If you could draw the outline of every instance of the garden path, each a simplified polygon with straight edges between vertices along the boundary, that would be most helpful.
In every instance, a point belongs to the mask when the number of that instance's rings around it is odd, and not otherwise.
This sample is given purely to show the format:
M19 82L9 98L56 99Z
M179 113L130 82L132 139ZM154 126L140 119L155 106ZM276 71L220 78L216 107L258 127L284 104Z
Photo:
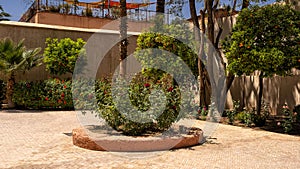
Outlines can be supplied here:
M277 168L300 168L300 137L291 136L263 131L220 124L207 143L190 148L160 152L154 155L149 153L134 154L134 156L140 158L133 158L131 154L122 154L87 150L74 146L70 134L73 129L80 126L75 112L71 111L15 111L12 110L8 111L0 111L0 168L20 168L24 169L37 168L99 168L112 169L149 168L153 169L158 168L170 169L179 168L194 169L209 168L268 168L272 169ZM205 122L198 120L198 126L203 126Z

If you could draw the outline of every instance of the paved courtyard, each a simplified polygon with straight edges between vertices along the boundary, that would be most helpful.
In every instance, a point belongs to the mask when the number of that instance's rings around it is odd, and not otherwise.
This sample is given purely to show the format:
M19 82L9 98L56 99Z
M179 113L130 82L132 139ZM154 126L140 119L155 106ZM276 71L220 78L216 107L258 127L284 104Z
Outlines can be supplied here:
M154 169L159 168L167 169L180 168L184 168L188 169L197 168L270 168L274 169L281 168L300 168L300 137L291 136L263 131L220 124L207 143L190 148L169 151L157 152L153 154L149 153L137 153L133 154L102 152L87 150L74 146L72 143L71 130L80 126L75 112L71 111L55 111L51 112L31 111L0 111L0 168L33 168L37 169L42 168L89 168L93 169L98 168L113 169L146 168ZM203 126L205 122L199 121L197 125Z

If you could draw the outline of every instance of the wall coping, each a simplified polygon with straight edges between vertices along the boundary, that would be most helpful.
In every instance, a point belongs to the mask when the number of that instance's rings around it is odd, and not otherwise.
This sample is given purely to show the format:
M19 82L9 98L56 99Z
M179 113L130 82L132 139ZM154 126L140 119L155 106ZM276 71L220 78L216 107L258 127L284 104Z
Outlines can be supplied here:
M41 28L48 29L52 29L68 31L88 32L91 33L99 33L116 34L120 35L119 31L103 29L92 29L73 27L61 26L44 24L34 23L21 22L11 21L0 21L0 25L18 26L23 27ZM130 35L137 35L135 36L142 34L139 32L134 32L128 31L127 34Z

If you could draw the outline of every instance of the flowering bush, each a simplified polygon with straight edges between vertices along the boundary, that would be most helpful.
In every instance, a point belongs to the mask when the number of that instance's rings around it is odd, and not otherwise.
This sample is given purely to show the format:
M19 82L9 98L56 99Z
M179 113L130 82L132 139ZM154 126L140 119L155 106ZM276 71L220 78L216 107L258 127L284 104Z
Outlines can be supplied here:
M290 111L288 106L286 105L288 104L284 104L282 111L282 112L285 117L283 122L282 125L283 128L285 133L287 133L293 130L294 115L292 111Z
M71 81L67 81L56 79L47 79L49 80L34 82L30 82L22 81L15 84L14 89L13 100L19 108L41 109L72 109L73 107L72 97L71 90Z
M117 108L117 104L123 108L126 109L125 113L131 114L133 111L125 100L127 99L121 87L116 89L118 96L120 97L118 103L113 100L111 89L111 83L108 81L102 81L98 82L97 97L99 109L99 115L106 120L109 125L115 129L122 132L127 135L141 135L153 132L162 132L168 129L173 123L181 118L180 110L187 112L191 112L192 110L189 103L182 103L181 98L181 93L178 86L173 81L168 74L155 81L150 77L139 74L133 78L128 88L125 88L125 92L128 92L130 101L134 108L138 110L140 114L133 114L139 119L147 119L144 124L128 118L127 114L120 113ZM154 92L156 88L161 88L166 97L158 97L152 98L152 103L150 100L151 92ZM158 107L166 100L163 112L157 112L149 107ZM147 110L149 114L145 114Z

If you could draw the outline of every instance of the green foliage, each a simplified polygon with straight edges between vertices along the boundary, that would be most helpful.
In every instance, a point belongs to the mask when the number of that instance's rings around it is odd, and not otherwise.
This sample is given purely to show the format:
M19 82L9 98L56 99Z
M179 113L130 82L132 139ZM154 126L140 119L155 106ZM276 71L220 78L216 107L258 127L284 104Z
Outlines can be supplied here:
M144 49L152 49L150 48L157 49L167 51L179 57L188 65L192 72L197 78L198 74L197 55L195 52L195 49L193 49L194 45L194 39L192 31L186 25L182 23L175 24L165 25L158 30L143 33L138 37L137 42L137 47L135 57L141 62L142 66L146 66L153 67L153 65L160 65L162 64L169 65L170 57L166 53L160 52L151 53L151 51L141 51ZM176 69L178 73L183 73L185 72L182 68L178 63L172 63L172 67ZM144 70L144 72L148 72L150 74L154 74L158 75L157 70L150 69ZM179 39L175 39L175 37Z
M252 122L252 117L250 112L245 110L245 111L240 112L236 115L236 119L240 121L240 122L245 124L247 126L251 126Z
M233 110L230 110L226 111L226 114L228 118L230 124L234 124L233 123L238 112L238 110L240 106L240 102L238 101L233 101L233 106L234 104Z
M17 106L21 108L32 109L72 109L73 107L71 88L71 81L67 81L56 79L48 79L48 80L36 82L30 82L22 81L15 84L14 89L13 100L17 105Z
M190 103L182 103L181 98L181 94L178 87L170 80L170 76L165 76L158 81L154 81L150 78L140 73L135 76L128 87L125 92L128 92L130 101L136 110L139 110L138 114L132 115L136 118L140 119L145 119L145 123L140 123L131 119L125 114L120 113L117 109L116 102L113 101L111 89L111 83L107 80L99 81L97 86L97 97L99 109L99 115L112 127L117 130L122 132L127 135L142 135L154 132L162 132L168 129L171 125L174 122L186 115L180 115L179 111L188 112L192 111ZM117 95L121 97L117 105L125 108L129 116L133 111L127 104L127 102L123 102L126 98L122 87L117 89ZM150 102L151 93L158 88L162 89L166 97L156 97L156 95L152 98L152 102ZM162 105L164 106L163 112L157 112L149 107L159 107L166 99L166 105Z
M199 107L198 113L200 117L200 119L205 120L206 120L206 118L208 114L208 110L206 106L202 106L204 107Z
M5 12L2 6L0 4L0 21L10 20L8 19L6 18L11 16L11 15Z
M296 117L296 122L299 122L300 124L300 105L296 105L293 110L293 112Z
M282 5L270 5L261 7L256 6L249 9L245 9L241 12L240 12L233 30L232 35L222 42L222 46L226 57L228 61L228 65L227 69L237 75L241 75L244 73L248 75L252 73L256 70L262 71L265 76L271 76L275 74L282 75L288 74L292 68L300 69L300 12L293 10L290 6Z
M1 104L3 100L5 100L6 87L6 83L2 80L0 80L0 102Z
M37 55L39 54L40 50L42 49L38 48L31 50L26 50L22 41L16 44L11 40L11 39L8 38L0 40L0 70L4 72L9 74L13 73L17 71L23 71L28 70L36 66L40 65L41 59L41 57Z
M248 109L244 109L243 111L236 114L236 119L240 121L240 122L245 124L246 126L250 126L254 123L255 126L260 127L265 125L266 121L269 116L270 112L269 105L264 102L262 102L262 110L260 114L257 114L257 110L256 112L255 108Z
M283 128L285 133L288 133L292 131L293 129L294 116L293 112L289 110L288 106L285 104L283 107L282 112L285 117L284 118L282 125Z
M84 55L84 50L82 49L86 42L85 42L80 38L75 41L69 38L65 38L60 40L56 39L47 38L46 40L46 44L47 46L44 51L44 63L46 64L46 68L51 74L60 75L67 73L73 73L75 66L77 60L80 55Z

